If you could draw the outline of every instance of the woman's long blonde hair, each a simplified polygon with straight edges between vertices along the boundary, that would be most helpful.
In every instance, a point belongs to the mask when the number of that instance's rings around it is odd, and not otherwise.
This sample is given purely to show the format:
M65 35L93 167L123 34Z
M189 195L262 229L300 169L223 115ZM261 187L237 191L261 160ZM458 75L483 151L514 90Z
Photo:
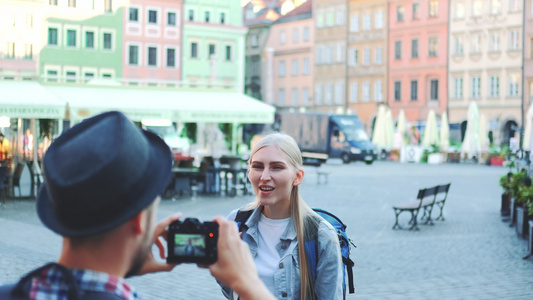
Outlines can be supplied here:
M314 284L307 258L305 251L304 242L312 239L312 232L307 232L311 230L305 230L309 223L307 222L317 222L316 214L303 200L299 194L299 190L298 185L292 187L290 198L290 212L297 234L298 250L300 270L300 299L315 299ZM268 135L256 144L251 152L249 162L250 164L255 153L262 148L268 146L275 146L286 155L290 163L295 167L297 171L303 170L303 159L299 147L293 138L287 134L279 133L274 133ZM256 197L255 201L246 206L244 209L254 209L260 205L259 201Z

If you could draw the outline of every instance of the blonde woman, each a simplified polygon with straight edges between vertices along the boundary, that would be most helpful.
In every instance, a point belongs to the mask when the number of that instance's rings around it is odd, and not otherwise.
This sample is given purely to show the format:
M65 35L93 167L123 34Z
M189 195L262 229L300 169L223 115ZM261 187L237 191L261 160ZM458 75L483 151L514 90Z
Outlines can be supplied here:
M337 234L331 225L315 213L300 197L298 187L302 183L304 175L301 152L293 138L285 134L275 133L265 137L253 148L250 157L248 175L256 196L255 201L231 213L227 218L232 220L241 219L243 214L247 216L240 227L243 232L242 238L249 246L255 261L260 277L277 299L343 299L342 287L343 277L342 261ZM316 261L308 261L305 249L305 242L315 240L316 247L308 251L316 251ZM228 299L239 298L228 288L223 286L223 292Z

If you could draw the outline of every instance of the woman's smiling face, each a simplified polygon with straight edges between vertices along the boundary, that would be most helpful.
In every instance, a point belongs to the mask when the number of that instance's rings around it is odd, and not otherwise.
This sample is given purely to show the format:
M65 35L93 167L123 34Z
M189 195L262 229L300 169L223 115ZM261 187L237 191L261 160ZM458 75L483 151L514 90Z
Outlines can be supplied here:
M265 206L264 214L268 217L272 217L269 212L273 213L274 218L277 216L288 214L286 217L290 216L289 207L290 209L290 196L293 186L299 185L303 178L303 171L298 171L290 162L286 155L279 149L275 146L269 145L258 150L253 156L250 163L249 174L249 178L255 193L261 204Z

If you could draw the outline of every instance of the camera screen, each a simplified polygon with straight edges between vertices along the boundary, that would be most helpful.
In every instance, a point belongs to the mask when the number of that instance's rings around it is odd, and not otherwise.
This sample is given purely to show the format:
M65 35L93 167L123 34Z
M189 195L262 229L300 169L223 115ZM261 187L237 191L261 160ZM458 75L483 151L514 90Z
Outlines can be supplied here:
M206 249L205 236L201 234L174 234L174 255L178 256L195 257L204 257Z

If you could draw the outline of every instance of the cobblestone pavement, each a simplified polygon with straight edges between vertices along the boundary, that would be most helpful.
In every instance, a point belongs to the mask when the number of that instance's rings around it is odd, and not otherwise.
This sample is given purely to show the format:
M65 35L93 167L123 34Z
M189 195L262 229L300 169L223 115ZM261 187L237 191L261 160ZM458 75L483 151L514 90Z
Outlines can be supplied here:
M403 164L388 162L378 162L370 166L360 163L345 165L335 161L324 166L331 171L328 184L317 184L316 174L311 168L307 171L302 190L303 197L311 206L325 208L337 214L348 226L348 233L358 247L351 253L356 262L355 273L356 295L349 295L348 299L533 299L533 259L523 260L528 246L500 216L501 192L497 179L507 171L507 168L457 164L433 165ZM0 282L12 282L28 271L46 262L55 260L59 252L61 239L42 226L34 212L34 201L24 200L7 203L0 211ZM189 264L179 266L170 273L154 274L128 280L137 287L143 299L223 299L216 283L207 270ZM452 182L445 209L446 222L437 222L434 226L420 225L420 231L391 230L395 216L390 206L415 197L418 188ZM158 213L159 219L177 211L183 212L183 217L196 217L202 220L209 220L216 215L226 215L232 210L252 200L252 196L223 197L213 196L162 201ZM407 213L402 222L407 223Z

